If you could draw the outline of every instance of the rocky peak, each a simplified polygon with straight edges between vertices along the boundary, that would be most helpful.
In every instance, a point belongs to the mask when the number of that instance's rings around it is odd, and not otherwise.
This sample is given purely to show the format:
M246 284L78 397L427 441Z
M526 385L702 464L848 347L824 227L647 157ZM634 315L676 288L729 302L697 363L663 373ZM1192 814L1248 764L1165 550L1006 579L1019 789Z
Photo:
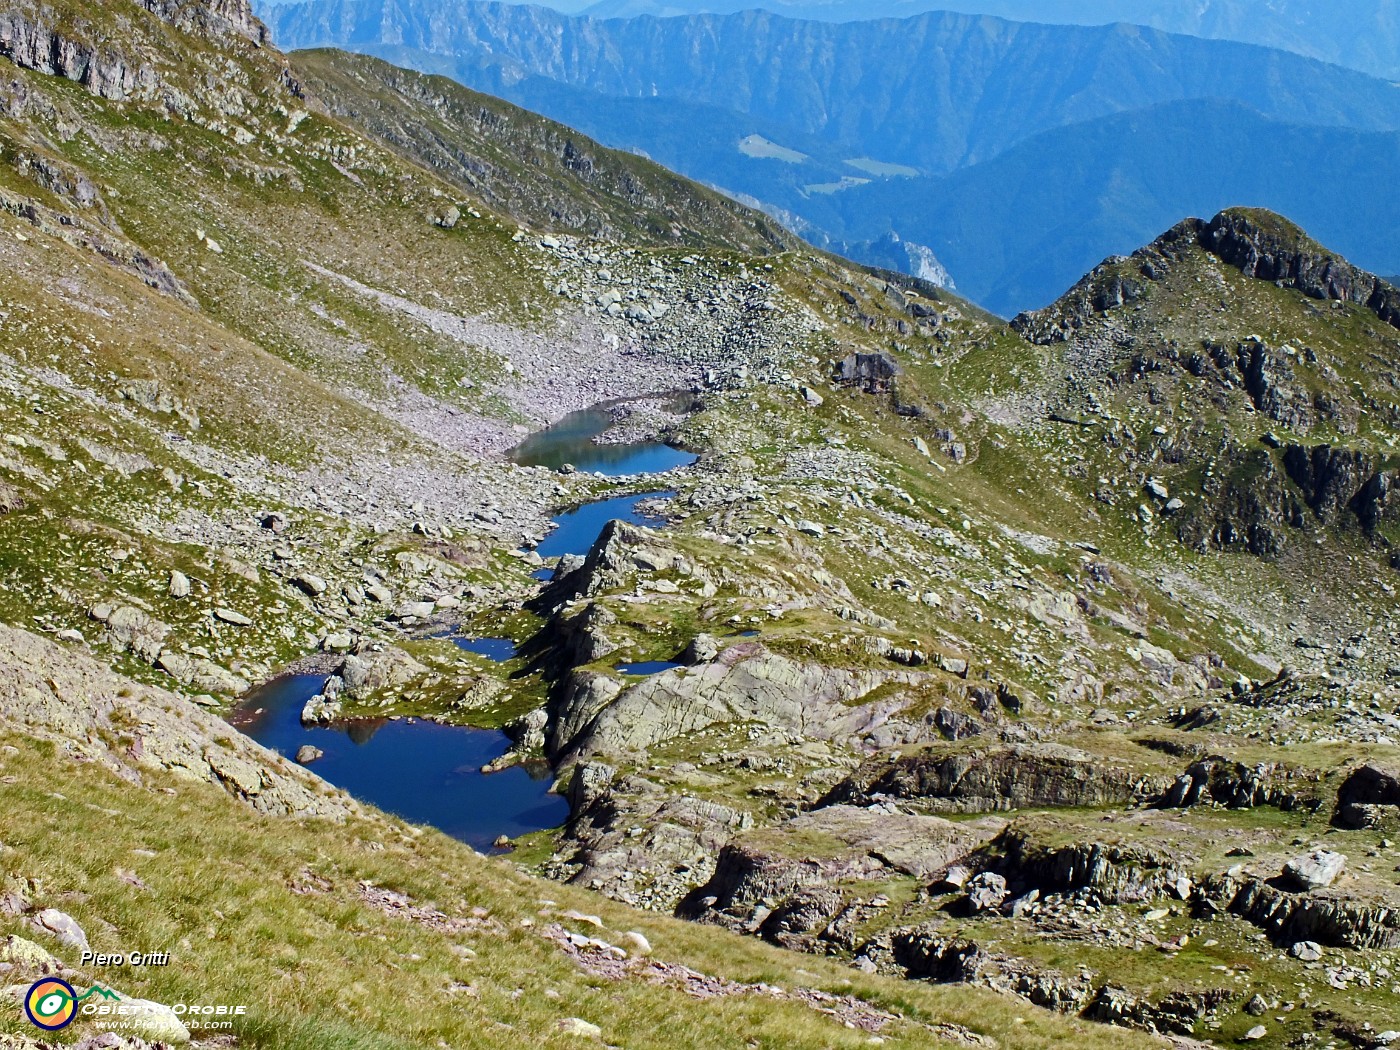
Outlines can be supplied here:
M1021 314L1011 323L1024 337L1041 345L1066 341L1092 317L1143 298L1152 283L1163 279L1183 254L1198 246L1246 275L1294 289L1311 298L1360 304L1373 311L1383 322L1400 329L1400 291L1386 281L1359 268L1314 241L1293 223L1267 210L1237 208L1220 212L1211 220L1187 219L1129 257L1114 257L1103 262L1049 308Z
M1254 209L1233 209L1222 212L1200 231L1199 242L1202 247L1247 275L1296 289L1312 298L1351 302L1369 307L1385 322L1400 329L1400 293L1380 278L1358 268L1319 245L1292 223L1270 212Z
M142 6L163 20L183 30L209 36L239 35L260 46L270 42L269 30L253 13L250 0L137 0Z

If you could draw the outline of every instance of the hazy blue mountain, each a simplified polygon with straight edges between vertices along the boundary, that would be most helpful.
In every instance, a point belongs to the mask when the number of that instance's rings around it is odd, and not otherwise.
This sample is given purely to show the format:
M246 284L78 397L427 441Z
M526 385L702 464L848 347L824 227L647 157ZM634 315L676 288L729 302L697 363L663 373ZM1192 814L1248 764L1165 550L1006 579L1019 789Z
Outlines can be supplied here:
M798 18L839 21L911 16L927 11L948 10L999 16L1018 21L1089 25L1124 22L1150 26L1172 32L1258 44L1291 51L1393 79L1400 79L1400 0L1331 0L1327 4L1303 0L601 0L585 8L586 15L603 18L642 15L674 16L699 13L727 13L758 8ZM565 0L553 0L545 5L564 10Z
M1400 197L1393 190L1400 167L1400 134L1302 127L1268 120L1236 104L1190 100L1059 129L1026 142L991 161L942 178L883 183L852 190L826 202L828 211L812 214L813 221L853 242L875 237L891 229L931 249L952 274L960 291L1004 316L1049 303L1105 255L1129 252L1178 215L1211 216L1226 206L1266 204L1294 216L1323 241L1373 271L1400 273Z
M537 8L459 0L314 0L270 11L276 38L285 47L335 46L364 51L430 71L450 73L469 86L523 102L511 89L531 75L598 94L627 98L664 98L742 113L820 139L857 157L912 166L932 175L989 159L1013 144L1050 128L1184 98L1230 98L1269 116L1304 123L1379 129L1400 127L1400 90L1375 79L1286 53L1228 42L1202 40L1133 27L1050 27L968 15L928 14L911 19L837 24L790 20L768 13L594 21ZM619 127L608 139L613 145L629 145L635 129Z

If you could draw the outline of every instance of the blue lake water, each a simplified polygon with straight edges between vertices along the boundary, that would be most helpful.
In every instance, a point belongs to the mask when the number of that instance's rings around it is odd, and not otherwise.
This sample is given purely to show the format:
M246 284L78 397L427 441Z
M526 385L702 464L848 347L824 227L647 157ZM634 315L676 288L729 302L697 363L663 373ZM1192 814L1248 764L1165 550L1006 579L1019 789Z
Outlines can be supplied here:
M646 676L657 674L684 665L667 661L644 661L643 662L620 664L617 669L628 675Z
M459 648L485 657L498 663L510 660L516 656L517 648L516 643L508 638L476 637L462 637L450 635L445 636Z
M662 520L638 511L637 504L652 499L673 497L675 492L652 492L589 503L555 517L556 527L535 550L543 559L556 558L566 554L586 555L609 520L620 519L636 525L656 526L663 524Z
M502 833L510 837L562 825L569 815L566 799L547 793L553 778L535 779L523 765L485 776L479 768L506 752L509 740L503 733L413 720L352 722L332 727L303 727L299 718L305 702L321 690L325 676L303 675L277 679L249 695L232 718L235 726L258 742L293 759L301 745L310 744L326 753L307 768L358 799L415 823L431 825L485 853Z
M656 441L621 444L596 444L593 439L608 429L613 423L610 413L603 409L590 409L568 415L551 427L531 435L511 452L511 459L524 466L543 466L556 471L568 463L580 471L616 476L662 472L694 463L699 457Z

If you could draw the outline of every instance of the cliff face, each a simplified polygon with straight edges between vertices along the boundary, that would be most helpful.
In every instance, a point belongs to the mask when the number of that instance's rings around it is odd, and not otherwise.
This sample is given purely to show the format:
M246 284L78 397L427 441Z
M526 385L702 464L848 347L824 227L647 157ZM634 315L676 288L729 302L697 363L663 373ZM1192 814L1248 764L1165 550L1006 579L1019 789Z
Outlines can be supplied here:
M254 16L250 0L200 0L193 2L186 0L138 0L144 7L163 20L181 29L206 35L224 36L237 33L260 46L270 41L270 34L266 26Z
M131 59L115 50L70 37L54 28L56 22L43 11L11 11L0 16L0 55L11 60L18 66L77 82L101 98L117 101L136 95L152 93L157 84L157 76L149 65Z
M0 17L0 54L20 67L78 82L97 97L113 101L154 99L165 85L149 55L141 25L107 6L77 7L24 0L13 4ZM253 15L249 0L139 0L140 6L178 30L220 43L239 37L261 48L270 38L267 28Z

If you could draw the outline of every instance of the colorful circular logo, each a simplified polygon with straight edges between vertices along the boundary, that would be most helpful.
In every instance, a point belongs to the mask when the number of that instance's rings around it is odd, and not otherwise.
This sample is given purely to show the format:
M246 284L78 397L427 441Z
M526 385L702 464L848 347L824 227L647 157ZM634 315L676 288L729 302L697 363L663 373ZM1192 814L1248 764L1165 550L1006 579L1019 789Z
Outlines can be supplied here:
M25 1011L29 1021L39 1028L51 1031L62 1029L71 1023L76 1015L76 993L70 984L57 978L45 978L33 984L25 996Z

